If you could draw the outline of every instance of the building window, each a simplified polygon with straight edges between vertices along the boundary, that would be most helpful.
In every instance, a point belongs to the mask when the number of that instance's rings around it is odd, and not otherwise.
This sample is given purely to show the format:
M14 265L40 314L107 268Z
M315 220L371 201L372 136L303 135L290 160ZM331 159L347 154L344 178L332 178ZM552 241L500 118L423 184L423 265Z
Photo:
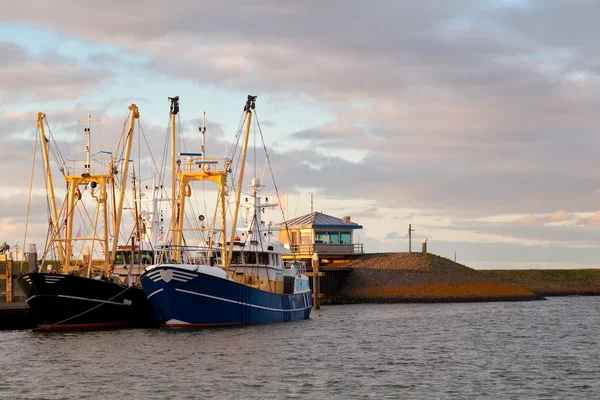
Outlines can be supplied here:
M352 243L351 236L351 232L340 232L340 243L343 244L350 244Z
M329 236L329 243L334 244L339 244L340 242L340 233L338 232L328 232Z
M328 232L322 231L315 231L315 243L326 243L328 242L327 233Z
M300 243L303 244L312 244L312 232L300 232Z

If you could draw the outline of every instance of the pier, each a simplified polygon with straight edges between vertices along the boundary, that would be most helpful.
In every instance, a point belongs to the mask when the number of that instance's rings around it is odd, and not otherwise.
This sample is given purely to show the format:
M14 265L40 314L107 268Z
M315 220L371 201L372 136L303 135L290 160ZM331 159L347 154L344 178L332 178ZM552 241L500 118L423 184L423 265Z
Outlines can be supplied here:
M34 328L35 324L31 316L29 307L24 301L10 303L0 302L0 330L15 329L27 329Z

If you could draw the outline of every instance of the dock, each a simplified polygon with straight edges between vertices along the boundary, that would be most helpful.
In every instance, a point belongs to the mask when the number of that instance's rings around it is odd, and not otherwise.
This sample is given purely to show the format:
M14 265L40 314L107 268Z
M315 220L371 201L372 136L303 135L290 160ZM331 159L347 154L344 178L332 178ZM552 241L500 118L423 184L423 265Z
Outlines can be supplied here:
M0 302L0 330L30 329L35 327L35 324L31 316L30 310L26 302L11 302L13 303Z

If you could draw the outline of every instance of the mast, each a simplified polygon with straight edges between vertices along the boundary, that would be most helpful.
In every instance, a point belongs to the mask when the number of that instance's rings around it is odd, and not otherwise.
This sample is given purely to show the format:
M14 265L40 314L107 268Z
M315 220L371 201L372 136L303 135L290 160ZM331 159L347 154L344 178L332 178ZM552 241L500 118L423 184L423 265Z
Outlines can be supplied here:
M90 154L91 132L91 122L100 122L100 120L91 120L91 114L88 114L88 119L86 120L81 120L77 122L86 122L88 123L88 127L84 129L84 133L87 134L86 159L86 163L84 166L85 172L89 174L91 169L90 162Z
M203 114L203 126L198 130L201 132L202 136L201 151L202 156L202 161L205 161L205 143L206 123L206 112L204 109Z
M125 188L126 188L131 147L135 120L139 118L139 110L135 104L131 104L129 107L130 113L130 122L126 140L124 162L122 174L122 182L120 188L116 219L114 222L114 236L110 260L110 262L105 265L105 271L107 279L112 271L112 263L115 259L120 227Z
M57 211L52 176L50 168L47 144L49 140L46 138L43 125L43 121L45 118L45 113L39 112L37 116L37 123L41 136L42 154L43 152L44 165L46 172L46 178L49 194L51 209L52 213L54 233L58 247L59 259L61 266L65 258L64 250L60 235L60 224Z
M227 183L231 160L227 158L219 158L207 157L203 153L180 153L179 156L186 156L184 165L180 166L181 161L176 160L175 131L174 127L175 117L179 110L178 101L180 97L168 98L171 102L171 114L172 129L171 133L172 145L171 151L173 176L172 181L172 215L170 227L172 233L173 259L179 260L182 252L175 250L181 246L183 240L185 205L185 197L192 195L189 184L194 181L214 181L219 187L218 201L221 212L222 252L223 266L227 265L225 225L226 209L226 197L229 191ZM204 135L205 129L201 127L200 132ZM175 191L177 181L179 185Z
M234 241L236 231L236 227L243 181L248 142L252 116L252 111L255 107L256 96L248 95L247 101L244 110L246 113L246 124L245 133L241 157L240 173L238 179L238 187L236 193L236 197L233 221L232 222L232 230L230 240L230 245L227 257L224 263L225 269L228 269L229 265L228 261L231 259L233 251Z
M171 168L172 172L171 187L172 211L172 217L170 222L172 235L172 243L175 244L175 240L173 240L176 236L175 232L177 212L176 182L177 173L176 164L176 137L175 120L179 110L179 95L174 97L169 97L168 99L171 103L170 109L171 135ZM174 259L178 260L177 252L174 248L172 255Z
M138 204L137 195L137 191L135 175L135 171L133 171L132 183L133 199L134 208L135 226L135 237L137 241L141 241L140 233L141 233L139 221L140 216L139 215Z

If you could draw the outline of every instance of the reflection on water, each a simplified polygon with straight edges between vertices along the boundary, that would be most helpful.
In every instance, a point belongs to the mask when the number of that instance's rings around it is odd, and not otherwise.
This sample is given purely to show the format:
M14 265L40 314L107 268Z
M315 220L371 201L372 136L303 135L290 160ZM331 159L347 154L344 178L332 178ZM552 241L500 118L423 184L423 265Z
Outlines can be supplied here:
M27 331L0 331L0 358L4 367L0 381L0 398L45 399L74 398L258 398L457 398L600 398L600 357L598 338L600 299L595 297L568 297L539 302L513 303L405 304L328 306L313 312L311 320L251 327L200 330L168 329L72 333L47 333Z

